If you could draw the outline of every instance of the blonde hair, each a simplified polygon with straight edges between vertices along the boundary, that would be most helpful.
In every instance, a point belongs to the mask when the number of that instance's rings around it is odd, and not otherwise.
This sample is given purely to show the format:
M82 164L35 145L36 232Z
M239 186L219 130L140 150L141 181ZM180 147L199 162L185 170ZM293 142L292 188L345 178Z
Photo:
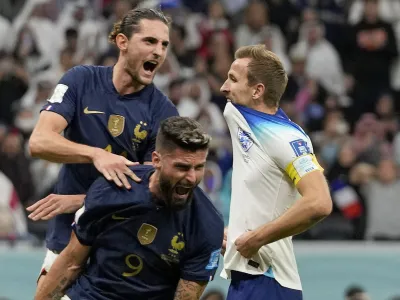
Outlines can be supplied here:
M288 78L281 62L277 56L272 52L268 50L264 44L257 45L253 45L240 47L235 53L235 59L250 58L251 60L248 65L248 73L247 77L249 86L252 86L258 83L262 83L265 87L264 102L268 107L277 107L284 92L287 84Z

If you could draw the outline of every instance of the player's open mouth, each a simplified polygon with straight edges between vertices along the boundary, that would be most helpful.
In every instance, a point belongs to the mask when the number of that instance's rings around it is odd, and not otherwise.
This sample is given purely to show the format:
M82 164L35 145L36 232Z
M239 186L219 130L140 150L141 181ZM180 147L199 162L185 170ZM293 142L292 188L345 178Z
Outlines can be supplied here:
M146 61L143 65L143 67L146 73L151 74L153 73L156 68L158 64L158 62L156 61Z
M178 187L174 187L176 188L174 189L176 193L177 194L181 196L187 195L190 192L191 188L189 188L181 186L176 186Z

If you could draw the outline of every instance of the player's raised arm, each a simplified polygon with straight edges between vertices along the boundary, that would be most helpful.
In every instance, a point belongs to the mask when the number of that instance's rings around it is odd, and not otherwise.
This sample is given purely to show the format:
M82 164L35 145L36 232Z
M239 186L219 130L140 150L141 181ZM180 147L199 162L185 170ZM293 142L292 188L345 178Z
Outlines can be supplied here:
M35 127L30 138L29 144L29 148L31 156L59 163L91 163L95 152L95 148L81 144L74 143L64 138L61 134L68 125L67 120L59 114L51 111L42 111L39 118L38 122Z
M201 295L203 294L204 290L206 287L208 282L202 282L190 281L182 279L181 279L178 284L174 299L175 300L193 300L200 299Z
M60 300L64 295L66 290L76 279L82 270L83 267L86 263L89 253L91 247L82 245L77 238L73 231L69 245L61 253L57 258L47 275L39 286L34 299L37 300Z
M66 73L57 85L53 94L41 112L40 117L31 135L29 143L29 149L32 157L35 157L58 163L93 163L99 172L103 174L108 180L112 180L120 187L124 186L130 189L130 185L126 177L127 176L131 177L134 181L139 181L138 177L127 167L136 164L123 157L108 152L103 149L76 143L64 138L61 134L75 117L76 110L76 106L80 93L77 81L84 81L83 71L79 69L73 68Z

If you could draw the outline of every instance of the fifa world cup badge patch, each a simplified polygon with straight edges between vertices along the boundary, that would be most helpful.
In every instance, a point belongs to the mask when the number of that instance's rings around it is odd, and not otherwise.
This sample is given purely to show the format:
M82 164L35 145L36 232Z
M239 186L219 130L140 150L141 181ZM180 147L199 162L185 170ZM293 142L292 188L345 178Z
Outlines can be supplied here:
M125 123L125 119L123 116L117 115L110 115L108 122L108 129L112 136L115 137L119 136L122 132L123 132Z
M296 139L298 140L291 141L290 144L292 148L296 155L297 156L301 156L305 154L309 154L311 153L310 149L307 144L307 142L301 139Z
M143 223L140 228L137 234L137 237L140 243L140 244L145 245L151 244L154 240L158 230L155 226L151 225L152 224Z
M238 128L238 135L239 141L243 150L246 152L249 151L249 150L254 143L250 136L250 133L249 133L245 131L240 128Z

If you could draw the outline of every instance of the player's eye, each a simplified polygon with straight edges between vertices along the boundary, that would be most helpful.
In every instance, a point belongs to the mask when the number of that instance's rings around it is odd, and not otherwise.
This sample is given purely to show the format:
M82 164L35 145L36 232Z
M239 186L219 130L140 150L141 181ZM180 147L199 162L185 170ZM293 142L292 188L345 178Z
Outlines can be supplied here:
M152 38L148 38L144 41L148 44L153 44L157 43L157 40Z
M186 171L190 169L190 167L185 165L175 165L176 168L182 171Z

